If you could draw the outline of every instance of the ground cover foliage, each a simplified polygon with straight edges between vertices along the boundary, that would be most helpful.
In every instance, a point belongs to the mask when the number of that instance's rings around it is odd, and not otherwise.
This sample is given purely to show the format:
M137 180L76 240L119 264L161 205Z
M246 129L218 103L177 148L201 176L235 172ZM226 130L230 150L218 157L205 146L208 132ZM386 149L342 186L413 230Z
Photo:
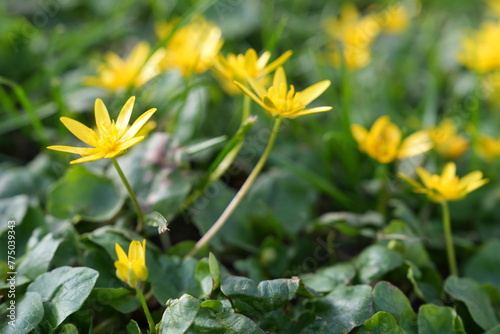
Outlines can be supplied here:
M500 5L498 1L263 1L216 0L162 1L6 0L0 4L0 319L0 333L371 333L500 333L500 194L499 190L500 66ZM241 195L232 212L221 220L231 201ZM222 220L222 228L212 234L214 222Z

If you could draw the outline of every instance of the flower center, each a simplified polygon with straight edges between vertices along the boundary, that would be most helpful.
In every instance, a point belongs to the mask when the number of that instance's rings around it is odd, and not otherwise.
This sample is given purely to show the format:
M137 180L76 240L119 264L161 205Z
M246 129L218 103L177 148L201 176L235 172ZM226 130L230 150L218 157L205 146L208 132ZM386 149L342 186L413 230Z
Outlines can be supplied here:
M116 126L113 119L110 126L106 126L102 124L99 128L99 137L98 146L99 148L108 152L114 149L119 139L119 131Z

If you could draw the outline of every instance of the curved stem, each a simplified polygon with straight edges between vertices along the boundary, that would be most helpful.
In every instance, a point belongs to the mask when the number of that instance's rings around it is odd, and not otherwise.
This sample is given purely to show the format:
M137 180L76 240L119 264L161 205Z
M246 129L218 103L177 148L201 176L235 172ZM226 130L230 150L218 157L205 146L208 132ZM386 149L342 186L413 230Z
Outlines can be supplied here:
M194 255L207 244L222 227L237 207L247 193L259 174L266 162L272 150L278 133L282 118L278 116L275 120L272 132L264 152L258 162L245 182L236 195L215 223L196 244L192 250L184 258L195 256Z
M117 161L115 158L111 158L112 162L120 177L129 194L132 201L135 207L137 213L138 219L138 223L136 229L137 232L140 232L142 230L144 221L144 214L134 193L133 190L128 181Z
M457 268L455 252L453 242L449 210L448 203L445 201L442 202L443 216L443 223L444 231L446 246L448 261L450 272L451 275L458 276L458 272Z
M137 288L136 289L137 295L142 306L148 322L150 334L155 334L156 332L155 324L152 318L145 299L141 289Z

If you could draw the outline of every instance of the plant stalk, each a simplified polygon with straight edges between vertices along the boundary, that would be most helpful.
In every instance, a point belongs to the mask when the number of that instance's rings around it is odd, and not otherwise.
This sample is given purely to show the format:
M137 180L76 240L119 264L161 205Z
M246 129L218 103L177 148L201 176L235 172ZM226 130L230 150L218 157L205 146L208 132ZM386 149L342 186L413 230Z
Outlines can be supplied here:
M143 294L140 288L136 288L137 295L141 304L147 319L149 326L149 328L150 334L155 334L156 332L155 324L151 316L150 312Z
M448 261L450 272L450 274L458 277L458 273L456 261L455 251L453 243L453 239L452 234L450 218L448 202L444 201L441 203L443 211L443 225L445 238L446 246Z
M112 162L120 177L129 194L132 201L135 207L137 213L138 219L138 223L136 227L136 232L141 232L143 227L144 221L144 214L141 208L133 190L128 181L117 161L115 158L111 158Z
M276 117L272 132L264 152L258 162L245 182L228 206L214 224L196 244L192 250L184 258L192 257L210 241L226 222L242 200L247 193L261 171L267 160L271 152L278 134L282 119L281 117Z

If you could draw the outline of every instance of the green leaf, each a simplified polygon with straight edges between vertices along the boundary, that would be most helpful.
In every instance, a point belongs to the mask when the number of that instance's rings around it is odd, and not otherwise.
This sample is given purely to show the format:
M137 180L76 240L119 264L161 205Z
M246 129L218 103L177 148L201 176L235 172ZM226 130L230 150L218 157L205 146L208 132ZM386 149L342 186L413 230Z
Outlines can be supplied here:
M2 199L0 199L0 216L3 218L0 222L0 235L4 234L7 230L9 225L8 222L13 220L17 225L21 224L21 223L28 209L29 201L29 197L25 195L18 195L13 197Z
M226 334L264 334L264 331L259 328L252 320L243 315L231 312L227 312L215 313L207 308L200 308L200 309L191 327L194 333Z
M358 268L360 280L364 283L369 283L377 280L387 273L399 267L403 264L403 258L399 253L380 245L372 245L364 250L354 261L355 266Z
M442 279L438 272L434 268L425 267L420 269L416 265L409 261L405 261L408 267L407 277L414 287L414 291L418 297L427 302L430 302L434 300L439 300L441 295L442 289Z
M64 177L55 184L48 195L48 212L55 217L63 219L75 219L75 217L91 221L101 221L110 219L116 214L123 204L124 199L114 187L112 182L104 177L93 174L85 168L81 166L77 166L68 169Z
M55 239L51 233L49 233L39 242L21 259L17 270L19 275L22 275L32 280L48 270L51 261L62 240L60 239Z
M80 308L91 292L99 274L93 269L82 267L75 268L67 267L60 267L41 275L32 283L28 287L28 292L38 292L42 297L45 313L44 317L53 330L60 324L71 314L80 309Z
M169 230L168 228L168 224L167 220L163 215L156 211L153 212L148 214L147 214L145 218L145 225L148 226L152 226L157 228L158 230L158 234L160 234L164 233Z
M127 334L142 334L141 330L139 326L135 320L131 319L129 323L126 327Z
M359 334L407 334L396 322L396 321L392 315L386 312L381 311L376 313L368 320L364 322L363 326L356 332Z
M253 316L271 311L279 308L285 305L296 296L300 286L300 279L296 278L288 279L278 279L260 282L258 286L249 278L228 275L223 276L220 287L223 294L231 300L234 307L244 314Z
M190 327L194 320L200 307L200 302L195 298L186 294L177 299L171 300L167 303L167 307L162 317L162 321L160 327L160 334L180 334L185 333L188 328Z
M217 313L220 312L222 312L224 307L221 301L219 300L207 300L203 302L199 305L202 307L208 308Z
M360 326L373 315L373 308L371 292L371 287L367 285L358 285L354 286L339 287L326 296L311 302L312 310L316 316L316 321L305 329L304 333L348 333L354 328Z
M218 262L215 256L210 251L208 259L209 263L210 274L213 281L213 290L217 289L219 287L221 279L221 274L219 268Z
M199 296L203 293L198 282L194 278L195 269L198 263L196 259L190 258L184 261L180 257L164 255L155 259L153 258L148 264L148 268L155 268L154 270L150 270L148 280L151 284L153 293L161 304L165 304L168 299L173 299L181 297L183 294L187 293L194 296Z
M431 304L427 304L420 307L418 315L418 334L466 334L461 319L453 308L443 306L439 306Z
M44 312L41 295L34 292L26 292L20 299L15 300L15 304L11 305L11 299L6 299L6 304L7 314L1 314L2 320L2 325L0 325L0 332L3 334L25 334L31 332L40 323L44 316ZM15 309L15 314L11 314L11 310L8 309L8 307Z
M374 312L384 311L391 314L396 320L398 325L408 334L412 334L417 332L416 323L416 315L409 301L403 292L393 285L387 282L382 281L375 286L372 293L373 297L373 306Z
M59 326L58 332L62 334L77 334L79 333L77 328L74 324L70 323L71 324L65 324L60 327Z
M430 259L430 258L420 237L418 237L406 223L401 221L392 221L383 231L383 243L392 249L397 251L402 255L404 259L408 260L420 267L435 267Z
M484 330L488 330L496 326L499 322L492 305L486 292L478 283L471 279L467 278L459 278L451 275L445 282L444 290L453 298L462 302L465 304L474 321Z
M125 313L130 313L134 311L140 307L140 303L137 297L131 294L130 290L125 288L94 288L88 300L98 305L102 305L104 306L108 305L112 307L120 312Z
M196 267L194 276L196 280L200 286L203 293L201 297L204 298L208 297L212 291L213 285L213 281L210 273L210 269L208 259L204 258L199 261Z
M465 275L481 283L490 283L496 286L500 291L500 266L498 262L498 256L500 253L500 240L496 239L491 239L485 243L467 265L465 269Z
M497 326L491 329L485 333L483 334L500 334L500 325Z
M312 274L308 274L300 275L306 285L318 292L329 292L341 286L344 286L351 282L355 276L356 272L354 266L349 263L340 263L332 266L324 267L319 269L316 273Z

